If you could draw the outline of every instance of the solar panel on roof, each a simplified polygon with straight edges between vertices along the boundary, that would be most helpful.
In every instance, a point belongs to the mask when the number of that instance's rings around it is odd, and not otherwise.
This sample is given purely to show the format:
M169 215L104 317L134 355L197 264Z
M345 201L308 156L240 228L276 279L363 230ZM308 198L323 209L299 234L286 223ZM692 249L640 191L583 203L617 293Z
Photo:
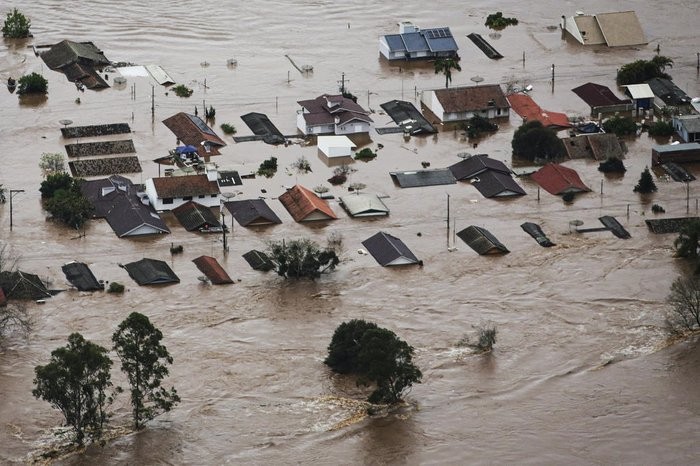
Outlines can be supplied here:
M202 119L197 116L187 114L187 115L192 122L198 127L198 129L204 133L214 135L216 134L213 131Z
M448 28L432 28L434 29L429 29L424 31L427 36L431 39L442 38L449 38L453 36Z

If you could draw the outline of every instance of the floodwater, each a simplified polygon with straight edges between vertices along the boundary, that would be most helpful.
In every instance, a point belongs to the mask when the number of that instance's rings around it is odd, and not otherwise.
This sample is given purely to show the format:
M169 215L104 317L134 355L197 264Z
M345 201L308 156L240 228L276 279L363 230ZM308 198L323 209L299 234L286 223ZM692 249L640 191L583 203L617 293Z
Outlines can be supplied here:
M17 96L0 91L1 182L7 189L25 189L14 197L14 230L9 232L9 205L0 206L0 239L21 256L21 268L51 280L54 289L68 286L59 266L73 259L87 262L99 279L126 283L128 290L123 296L69 290L29 309L36 325L27 339L11 337L0 353L0 463L23 463L48 449L61 416L46 403L31 397L33 370L74 331L106 347L117 324L135 309L148 315L162 331L174 361L169 382L177 387L183 403L139 433L124 435L86 453L57 460L59 464L473 464L493 463L568 464L688 464L698 462L700 348L696 340L667 347L663 324L669 286L685 267L672 257L673 235L652 235L644 226L653 202L663 205L669 217L696 213L700 192L692 182L687 206L685 185L658 178L659 192L646 200L631 191L651 157L649 137L629 140L625 177L603 179L594 161L567 162L593 190L569 205L520 179L529 195L511 201L486 200L467 184L401 190L392 184L388 171L417 169L424 160L439 168L458 161L457 152L475 151L459 132L448 130L426 138L371 134L373 148L384 145L375 161L355 164L350 181L367 184L366 191L386 194L391 216L377 220L352 220L333 202L341 218L328 224L301 226L274 199L294 182L314 188L333 172L318 159L315 146L272 147L259 142L229 144L215 160L221 167L254 170L263 159L276 155L281 168L274 178L249 180L233 191L240 198L266 196L284 224L255 231L234 226L228 254L223 253L220 238L186 232L169 216L172 235L138 240L117 239L105 221L89 221L85 237L46 220L40 205L38 160L42 152L64 152L59 120L70 119L77 125L128 121L144 173L131 178L138 183L159 173L154 158L164 155L176 139L160 122L178 111L202 110L202 100L216 108L216 123L233 122L241 135L250 134L238 116L252 111L265 112L284 134L295 133L296 101L336 91L342 73L361 104L380 111L379 103L398 98L413 100L419 91L444 85L429 64L402 66L378 59L377 36L396 31L396 22L409 19L424 27L450 25L461 49L461 72L454 72L452 85L470 85L477 74L490 83L533 84L532 96L543 108L585 116L588 107L569 90L588 81L614 86L615 68L632 60L652 58L656 45L676 62L670 74L690 96L700 95L696 66L698 2L691 0L670 0L660 11L656 2L588 1L588 13L635 9L650 43L646 46L622 49L586 48L562 39L557 20L583 6L576 2L498 2L498 10L521 21L492 38L482 21L497 8L485 1L395 2L262 1L35 1L16 5L32 19L33 40L0 42L0 78L41 71L49 79L50 95L42 102L19 102ZM391 329L413 346L424 376L399 411L373 418L356 417L363 394L353 383L331 374L321 362L335 326L350 318L365 318ZM93 40L111 60L161 65L178 81L194 88L194 96L184 100L155 87L155 119L151 117L151 80L136 77L120 88L81 93L60 74L48 70L27 46L64 40ZM337 271L315 282L292 282L251 270L240 255L273 239L309 237L322 242L329 233L342 233L346 253ZM381 229L399 237L425 262L424 267L386 269L356 252L362 241ZM447 195L457 230L472 224L486 227L512 251L504 257L480 257L457 238L457 250L448 252ZM182 281L177 285L158 288L138 287L118 265L145 257L167 260ZM473 355L455 344L485 320L498 325L498 342L492 355ZM220 287L202 285L191 259L203 254L214 255L239 282ZM497 133L482 140L476 150L511 164L510 140L521 119L513 114ZM569 222L576 219L593 228L601 215L615 215L633 236L623 241L607 233L569 234ZM524 221L538 222L558 246L543 249L519 228ZM472 31L483 34L505 58L491 62L464 36ZM129 402L124 394L115 404L114 426L129 426ZM311 162L313 173L297 174L288 166L303 155ZM284 54L315 69L305 77L293 68ZM170 256L170 243L184 245L183 255ZM390 118L375 112L376 126L386 126ZM550 80L552 63L556 74L553 92ZM125 384L115 370L114 382Z

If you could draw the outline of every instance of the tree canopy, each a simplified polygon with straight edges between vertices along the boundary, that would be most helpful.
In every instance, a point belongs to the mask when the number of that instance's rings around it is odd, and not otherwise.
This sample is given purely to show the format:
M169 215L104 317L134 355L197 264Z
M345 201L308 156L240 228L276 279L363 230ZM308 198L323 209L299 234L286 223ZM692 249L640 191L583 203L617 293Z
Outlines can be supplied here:
M322 248L314 241L307 239L299 239L288 241L273 241L268 243L268 255L273 263L278 274L286 278L309 278L314 279L320 277L322 273L334 269L340 262L335 250L330 247Z
M543 126L541 122L535 120L523 123L515 132L512 141L513 154L531 161L538 159L545 160L552 160L557 159L563 156L565 152L564 146L561 140L557 137L556 132Z
M414 349L396 336L395 332L379 327L373 323L362 320L352 320L343 323L336 328L328 349L329 353L324 362L334 371L343 374L353 374L358 376L358 383L365 385L372 384L376 387L367 400L373 403L397 403L414 383L420 383L423 374L412 361Z
M34 72L30 74L21 76L18 80L17 95L37 94L46 94L48 91L48 81L40 74Z
M649 60L638 60L624 65L618 70L616 79L619 86L634 84L638 84L643 83L653 78L663 78L670 79L671 77L664 71L668 68L673 66L673 60L668 57L658 55Z
M604 121L602 126L605 132L614 134L618 136L634 135L637 130L637 123L631 118L627 117L615 116Z
M41 170L45 177L53 174L64 173L65 171L65 165L64 158L63 154L59 153L42 153L39 164Z
M121 362L121 369L127 376L130 386L132 412L135 428L140 429L145 422L152 419L162 412L170 411L174 405L180 401L177 391L172 387L168 391L160 385L169 372L167 365L172 364L173 360L166 347L160 343L163 337L162 332L151 323L147 316L133 311L118 327L112 337L114 348Z
M678 277L672 284L670 292L667 301L672 307L671 312L668 314L667 321L672 331L683 331L694 330L700 328L700 280L696 277Z
M90 202L81 192L80 187L82 180L73 178L66 173L59 172L47 176L45 181L41 183L40 191L44 202L44 208L55 218L67 225L77 229L83 226L86 220L91 217L94 209Z
M3 36L10 38L24 38L30 36L30 31L31 21L23 14L15 8L12 11L7 13L2 30Z
M435 74L443 73L446 79L445 83L445 87L448 88L449 84L452 80L452 70L461 71L461 67L456 59L452 58L437 59L434 63L434 68Z
M675 256L680 257L695 259L699 257L700 241L700 220L696 219L687 221L680 229L678 237L674 240Z
M648 167L642 172L638 182L633 191L643 194L651 193L657 191L657 187L655 183L652 175Z
M61 411L67 424L74 430L76 442L82 445L86 436L93 440L99 439L108 416L105 409L111 402L111 398L106 392L111 385L110 370L112 363L105 348L86 340L78 333L74 333L69 336L67 345L52 351L49 364L36 366L34 383L36 387L32 392L35 397L47 401L55 408Z

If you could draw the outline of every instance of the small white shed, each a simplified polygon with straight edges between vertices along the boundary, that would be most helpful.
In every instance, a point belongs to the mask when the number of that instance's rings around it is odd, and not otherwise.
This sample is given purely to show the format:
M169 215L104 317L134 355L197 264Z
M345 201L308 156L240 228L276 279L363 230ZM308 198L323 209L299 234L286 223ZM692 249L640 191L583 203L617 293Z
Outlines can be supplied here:
M353 153L357 146L346 136L318 136L317 145L321 155L329 161L338 158L343 158L352 157Z

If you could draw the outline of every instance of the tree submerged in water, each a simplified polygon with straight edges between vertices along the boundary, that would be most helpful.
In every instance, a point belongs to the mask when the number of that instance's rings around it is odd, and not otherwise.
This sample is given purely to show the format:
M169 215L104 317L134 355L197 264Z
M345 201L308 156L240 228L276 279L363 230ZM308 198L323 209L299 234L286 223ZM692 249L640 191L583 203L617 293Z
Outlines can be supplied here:
M638 182L633 191L642 194L646 194L658 191L655 183L652 175L648 167L642 172Z
M307 278L314 279L318 278L324 273L333 270L340 262L336 251L340 244L323 248L317 243L308 239L299 239L288 241L272 241L268 243L269 258L273 262L275 271L282 277L297 279Z
M30 36L31 21L23 14L15 8L10 12L8 12L2 28L2 33L4 37L11 38L25 38Z

